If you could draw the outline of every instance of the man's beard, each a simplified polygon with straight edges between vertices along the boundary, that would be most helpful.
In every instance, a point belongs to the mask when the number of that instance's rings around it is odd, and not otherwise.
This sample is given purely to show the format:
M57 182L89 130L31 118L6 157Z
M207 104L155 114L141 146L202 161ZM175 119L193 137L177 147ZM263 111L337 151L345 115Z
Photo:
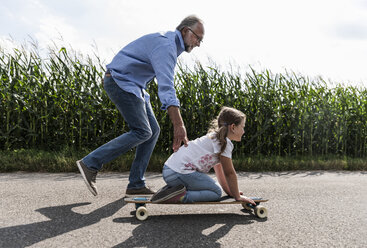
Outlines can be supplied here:
M191 52L193 48L186 43L184 43L185 49L186 52L190 53Z

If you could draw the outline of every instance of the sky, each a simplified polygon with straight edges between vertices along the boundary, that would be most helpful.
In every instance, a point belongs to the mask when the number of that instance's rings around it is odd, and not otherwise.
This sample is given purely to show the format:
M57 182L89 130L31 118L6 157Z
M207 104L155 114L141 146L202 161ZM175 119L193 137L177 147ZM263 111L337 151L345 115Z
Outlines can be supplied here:
M173 30L187 15L194 14L204 21L205 33L202 45L189 53L183 53L178 59L190 66L198 61L205 66L215 65L224 70L236 68L242 73L249 72L251 67L259 71L267 69L274 73L283 73L289 71L313 78L321 76L326 81L348 85L367 86L367 0L227 0L189 0L183 1L165 0L5 0L0 0L0 45L6 48L13 47L31 40L35 41L42 50L53 44L69 47L84 54L92 55L96 53L106 65L119 50L133 40L148 33Z

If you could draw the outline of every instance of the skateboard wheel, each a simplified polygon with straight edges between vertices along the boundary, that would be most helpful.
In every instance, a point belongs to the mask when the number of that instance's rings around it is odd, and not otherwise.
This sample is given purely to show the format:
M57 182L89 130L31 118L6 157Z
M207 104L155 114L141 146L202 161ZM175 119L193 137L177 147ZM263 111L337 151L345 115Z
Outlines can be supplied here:
M148 212L146 208L147 207L142 206L138 208L137 207L136 213L136 217L137 219L142 221L147 219L148 217Z
M242 207L247 210L251 210L254 208L251 208L248 204L244 203L242 203Z
M267 217L267 213L268 213L266 208L262 206L259 206L255 208L255 213L257 217L261 218L265 218Z

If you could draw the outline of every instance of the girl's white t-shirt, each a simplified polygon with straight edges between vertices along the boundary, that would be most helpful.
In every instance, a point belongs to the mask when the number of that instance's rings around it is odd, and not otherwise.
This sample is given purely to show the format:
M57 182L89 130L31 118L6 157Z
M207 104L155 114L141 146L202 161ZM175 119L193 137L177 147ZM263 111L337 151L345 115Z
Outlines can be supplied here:
M212 167L220 162L217 155L220 151L220 145L218 140L214 137L214 133L210 133L206 135L189 142L187 147L181 146L179 150L171 155L166 162L165 165L176 172L183 174L188 174L197 171L206 173L209 172ZM230 139L226 137L227 143L226 147L224 151L221 155L230 158L232 158L233 145Z

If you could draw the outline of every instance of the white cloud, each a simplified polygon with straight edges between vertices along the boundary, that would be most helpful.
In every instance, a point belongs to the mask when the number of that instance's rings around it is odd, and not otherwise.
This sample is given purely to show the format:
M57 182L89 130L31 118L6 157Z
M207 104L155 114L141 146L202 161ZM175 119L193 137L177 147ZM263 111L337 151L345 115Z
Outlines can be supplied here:
M322 75L323 77L338 80L367 81L367 72L361 68L367 63L366 42L367 5L365 0L304 0L300 1L288 0L264 0L260 1L244 0L234 0L227 2L217 0L207 1L198 1L188 0L180 3L170 0L123 0L83 0L77 1L67 0L63 1L53 0L14 0L5 2L1 7L0 23L7 23L0 29L0 37L6 37L10 34L17 40L23 40L29 35L35 37L41 46L47 46L53 41L63 43L59 39L62 35L64 44L89 55L94 51L92 44L96 44L100 56L107 64L119 49L134 39L147 33L165 30L173 30L186 15L196 14L204 20L206 32L202 46L196 49L190 54L182 54L181 59L186 62L197 60L206 63L208 57L217 64L227 68L229 63L245 68L250 65L281 73L286 69L312 76Z
M50 40L60 44L66 41L71 44L75 45L77 49L78 47L80 38L77 31L74 27L70 25L65 22L64 18L61 18L53 16L48 16L41 19L39 24L38 31L34 35L35 37L40 43L43 46L50 44Z

